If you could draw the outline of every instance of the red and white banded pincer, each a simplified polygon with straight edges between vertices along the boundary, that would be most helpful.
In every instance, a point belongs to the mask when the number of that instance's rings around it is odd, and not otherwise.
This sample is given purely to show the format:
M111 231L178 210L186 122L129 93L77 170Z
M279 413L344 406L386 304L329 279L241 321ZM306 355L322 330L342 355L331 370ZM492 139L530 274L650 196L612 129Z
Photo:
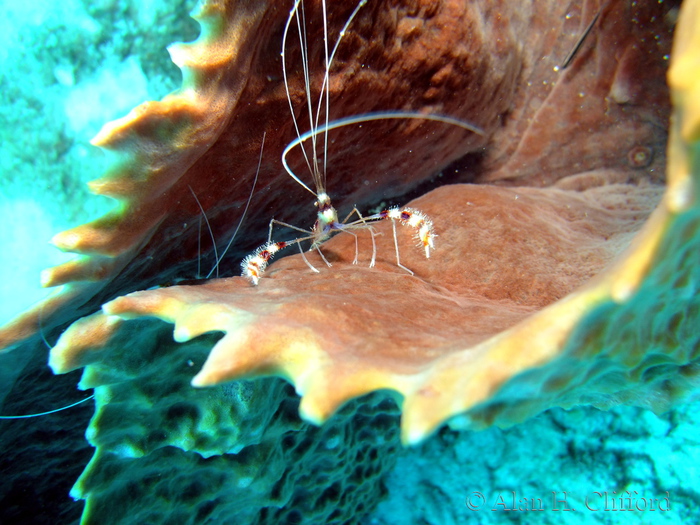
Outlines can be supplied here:
M268 242L246 257L241 263L242 275L250 279L254 285L257 285L271 258L280 250L289 245L285 242Z
M393 207L377 214L376 217L380 219L388 218L394 220L399 220L401 224L411 226L417 230L417 238L425 250L426 259L430 257L430 248L434 249L434 239L436 235L433 230L433 223L426 215L418 210L406 207L405 208ZM371 216L366 219L370 220L375 216Z

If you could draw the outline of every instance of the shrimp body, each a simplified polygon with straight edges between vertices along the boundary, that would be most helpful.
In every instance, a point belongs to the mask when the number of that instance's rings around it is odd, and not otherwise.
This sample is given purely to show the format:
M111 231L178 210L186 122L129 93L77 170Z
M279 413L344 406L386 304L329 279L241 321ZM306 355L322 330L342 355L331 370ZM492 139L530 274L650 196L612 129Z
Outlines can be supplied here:
M318 198L315 204L318 208L317 219L312 229L313 239L311 249L315 249L328 239L334 231L343 229L344 225L339 222L338 215L336 209L332 206L330 198L326 193L319 193Z

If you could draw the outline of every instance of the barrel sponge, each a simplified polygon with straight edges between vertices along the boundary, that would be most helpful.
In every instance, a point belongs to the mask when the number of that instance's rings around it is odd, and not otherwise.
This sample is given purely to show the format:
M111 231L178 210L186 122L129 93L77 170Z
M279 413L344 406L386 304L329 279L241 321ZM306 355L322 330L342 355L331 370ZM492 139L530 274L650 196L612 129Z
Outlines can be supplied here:
M442 205L452 209L454 221L458 222L460 202L473 202L469 224L443 230L445 256L437 264L407 250L404 257L425 281L398 272L390 262L380 260L377 268L355 267L349 263L354 255L354 238L339 236L324 244L324 250L336 257L336 267L317 275L307 272L301 256L287 257L275 265L256 288L241 278L213 280L193 286L174 286L129 294L104 305L105 319L157 317L175 325L174 339L183 343L210 332L225 332L225 336L215 344L202 367L192 367L194 386L220 384L237 378L276 375L291 380L300 396L303 419L320 425L351 398L387 388L403 395L403 439L407 444L421 440L449 418L493 397L504 382L559 355L568 321L572 325L588 304L605 296L608 282L573 291L611 262L639 224L630 218L648 216L659 196L654 186L644 191L624 185L580 192L550 189L523 188L516 190L463 185L439 188L411 204L429 213ZM56 372L67 372L102 357L85 352L84 338L91 341L100 328L81 328L80 322L65 333L52 351L50 364ZM539 388L526 394L529 404L542 400L537 410L544 410L551 399L539 396ZM392 236L391 223L377 224L378 244ZM360 253L371 252L369 234L360 238ZM493 253L498 253L501 269L493 271ZM596 361L593 351L584 361L588 367ZM542 310L542 305L561 297L560 301ZM110 363L98 365L109 373ZM510 206L508 215L497 212ZM505 235L513 241L500 244Z
M97 346L86 345L85 351L102 358L86 366L81 386L95 389L96 411L87 432L88 440L97 450L70 494L86 501L82 523L174 523L235 522L240 524L317 523L354 523L377 503L383 492L379 477L393 466L399 444L398 409L394 401L381 394L372 394L345 406L321 428L300 421L298 414L299 400L290 384L276 377L237 381L208 389L190 388L191 368L200 366L218 335L209 335L185 344L173 343L168 325L154 319L114 322L97 313L82 325L101 326L103 336Z
M640 403L661 411L691 389L692 381L667 379L660 371L675 373L673 365L692 377L695 356L683 345L656 347L635 334L642 326L655 327L690 307L686 294L679 294L670 281L649 290L657 272L672 274L683 271L679 254L698 249L693 227L696 186L692 181L690 166L678 164L689 141L672 126L669 146L668 187L663 197L656 179L574 189L558 187L516 188L482 185L455 185L438 188L409 204L433 218L439 234L438 255L426 261L400 236L403 262L415 271L413 278L395 267L390 257L380 255L376 268L350 265L355 253L354 237L339 235L323 245L335 266L313 275L298 255L276 262L256 289L240 278L211 280L197 286L172 286L132 293L105 303L103 313L123 318L156 317L175 325L175 339L184 343L209 332L225 332L192 380L195 386L213 385L241 378L275 375L291 380L301 397L300 412L305 421L321 424L352 398L386 388L402 396L402 438L405 443L419 442L446 422L474 427L518 422L551 406L586 402L603 406L621 402ZM52 353L51 363L57 373L84 366L82 334L68 330ZM688 111L690 97L679 97L680 89L695 89L685 80L672 84L677 123ZM616 325L594 331L595 319L609 319L626 309L627 331ZM600 30L606 38L616 32L612 10L604 12ZM392 237L391 223L377 224L378 244ZM604 83L630 75L606 66ZM659 351L668 357L671 367L653 368ZM368 235L359 235L360 253L371 253ZM647 319L643 305L653 303L654 320ZM664 291L677 299L655 303ZM684 249L664 250L672 242L681 242ZM670 79L679 75L675 54ZM689 287L695 288L695 276L689 275ZM694 23L691 13L683 23Z

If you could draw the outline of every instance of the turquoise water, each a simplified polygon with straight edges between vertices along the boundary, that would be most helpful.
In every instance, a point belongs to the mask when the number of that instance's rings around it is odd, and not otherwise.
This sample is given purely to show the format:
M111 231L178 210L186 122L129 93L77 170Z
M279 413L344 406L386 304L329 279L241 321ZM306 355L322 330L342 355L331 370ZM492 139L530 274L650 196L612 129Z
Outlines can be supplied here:
M104 156L88 142L105 122L122 116L141 101L159 98L179 85L180 73L169 61L165 46L173 41L194 39L197 26L185 16L193 2L173 4L150 1L31 1L2 3L4 14L0 29L0 108L3 128L0 180L0 200L3 279L0 285L0 323L46 295L39 285L41 270L70 258L47 244L53 234L102 214L112 203L88 194L84 183L99 176L105 164ZM480 523L690 523L700 521L700 491L694 481L700 477L700 441L694 416L700 404L688 404L660 417L640 409L623 407L605 413L585 407L568 412L557 409L509 430L490 429L482 432L454 432L447 429L417 448L405 451L386 479L388 496L364 522L373 525ZM17 515L33 515L36 523L74 523L82 504L73 502L66 496L75 476L53 491L44 488L40 506L35 499L19 500L11 485L46 476L44 461L38 461L36 469L24 472L28 464L17 461L4 471L0 481L1 513L10 507L22 510L0 521L14 524ZM42 428L42 420L32 421L32 436L40 436L35 454L49 454L46 444L71 427L79 438L86 423L75 424L77 412L66 411ZM44 392L57 384L52 401L61 399L64 387L66 402L74 398L75 376L61 383L48 376L41 389L24 391L38 412L57 407L45 403ZM9 387L29 356L0 356L2 383ZM2 423L3 439L28 434L25 420ZM90 455L87 447L74 457L64 450L79 473ZM78 409L83 418L90 417L89 405ZM469 508L479 501L479 493L485 499L479 508ZM631 509L645 502L646 511Z
M175 8L154 2L99 2L31 0L24 2L3 2L3 16L0 28L0 108L3 133L0 178L0 209L3 219L0 240L5 249L1 262L3 274L14 276L0 285L0 323L5 321L45 295L40 286L40 271L47 267L58 264L70 258L48 244L54 234L97 217L112 207L110 200L89 195L85 183L100 176L106 163L104 154L88 143L104 123L122 116L143 101L158 99L180 85L180 72L170 61L165 46L172 41L196 37L196 25L185 16L191 6L181 3ZM174 12L179 15L181 23L173 23Z
M2 217L0 271L6 277L0 281L0 325L52 292L40 286L42 270L73 258L50 245L52 235L100 216L112 207L112 201L89 194L85 183L100 176L106 166L105 154L88 143L106 122L121 117L142 101L158 99L180 85L180 72L170 61L165 46L173 41L196 38L196 24L186 16L194 2L31 0L19 2L2 0L0 23L0 150L0 213ZM90 456L78 459L70 482L31 483L48 474L43 468L57 473L71 468L52 466L30 451L46 454L41 435L83 434L87 421L79 410L92 411L90 403L63 413L68 420L21 420L6 422L3 427L3 479L0 483L0 523L15 523L20 514L24 523L70 523L60 518L67 503L74 509L73 516L79 516L81 504L72 504L67 492ZM38 363L42 378L24 393L29 401L25 413L44 412L87 396L76 391L77 376L62 385L58 378L49 378L45 348ZM32 366L33 356L21 351L0 355L0 405L25 366ZM66 461L74 457L75 440L67 442ZM35 494L14 476L26 476ZM24 494L25 500L16 501L16 493ZM0 409L2 415L16 414ZM73 427L80 420L82 428Z

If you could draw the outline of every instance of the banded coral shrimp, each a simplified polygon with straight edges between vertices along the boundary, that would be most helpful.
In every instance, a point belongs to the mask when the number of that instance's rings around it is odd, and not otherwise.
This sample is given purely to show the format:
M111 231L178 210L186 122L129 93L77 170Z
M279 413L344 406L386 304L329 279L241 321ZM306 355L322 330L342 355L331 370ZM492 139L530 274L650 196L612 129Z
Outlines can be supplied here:
M470 123L442 115L409 111L393 111L368 113L330 121L330 69L339 46L348 28L359 11L368 1L361 0L347 19L330 53L325 0L321 2L323 18L324 73L318 101L315 106L311 92L304 0L296 0L289 14L283 33L281 59L286 94L297 137L287 145L282 154L282 164L291 178L314 196L317 213L316 221L310 231L273 218L269 224L267 242L245 258L241 263L242 275L257 285L272 257L281 250L292 245L298 245L304 261L313 272L319 272L307 259L301 246L303 242L310 241L309 251L316 250L325 264L330 267L330 263L320 250L320 246L335 233L342 232L355 236L355 256L352 262L357 265L359 252L357 235L352 230L369 229L372 243L372 256L369 266L374 267L376 260L375 232L372 223L386 219L391 219L397 266L413 275L413 271L401 264L396 226L396 220L415 229L417 239L428 259L436 236L431 219L421 211L408 207L394 206L364 217L356 206L341 221L326 189L326 180L329 138L327 132L342 127L376 120L395 119L431 120L457 126L480 135L485 134L481 129ZM295 113L295 109L289 86L286 61L286 43L290 28L295 19L301 47L301 58L304 75L304 90L310 130L302 134ZM299 145L304 161L313 179L314 191L295 174L287 162L287 155ZM289 228L304 235L288 241L272 241L274 225ZM323 159L322 167L318 157L319 135L322 135ZM311 143L311 153L307 152L304 144L309 139Z

